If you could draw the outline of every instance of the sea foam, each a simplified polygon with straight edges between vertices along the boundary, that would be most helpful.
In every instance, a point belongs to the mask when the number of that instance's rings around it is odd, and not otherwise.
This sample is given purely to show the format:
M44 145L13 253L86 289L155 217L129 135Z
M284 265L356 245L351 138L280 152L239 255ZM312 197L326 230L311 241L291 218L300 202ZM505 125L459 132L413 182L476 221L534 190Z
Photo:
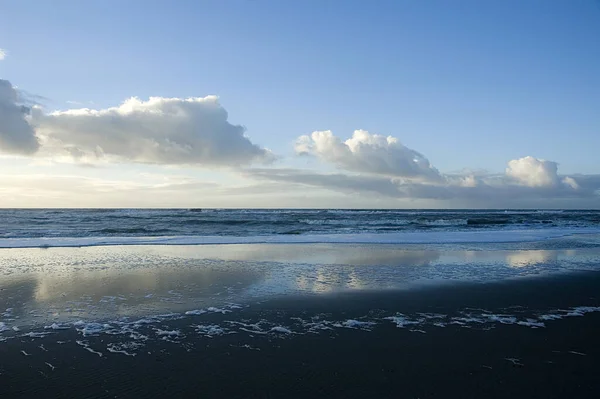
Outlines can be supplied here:
M423 231L379 233L335 234L265 235L247 236L156 236L148 237L138 236L116 237L54 237L32 238L0 238L0 248L37 248L130 245L208 245L231 244L307 244L322 243L345 244L414 244L491 243L531 242L580 234L600 234L600 228L570 228L502 230L458 231Z

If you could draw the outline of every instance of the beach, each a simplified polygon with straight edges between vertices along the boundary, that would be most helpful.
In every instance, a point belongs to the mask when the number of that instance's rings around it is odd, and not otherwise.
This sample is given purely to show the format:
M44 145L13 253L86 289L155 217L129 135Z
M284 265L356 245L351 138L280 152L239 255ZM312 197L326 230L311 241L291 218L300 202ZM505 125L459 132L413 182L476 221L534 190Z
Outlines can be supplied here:
M269 245L158 247L37 248L4 250L2 258L2 312L0 334L0 397L163 397L409 397L597 397L600 391L596 378L598 355L597 334L600 329L600 275L597 270L599 252L595 247L551 250L506 248L450 249L401 245L324 245Z

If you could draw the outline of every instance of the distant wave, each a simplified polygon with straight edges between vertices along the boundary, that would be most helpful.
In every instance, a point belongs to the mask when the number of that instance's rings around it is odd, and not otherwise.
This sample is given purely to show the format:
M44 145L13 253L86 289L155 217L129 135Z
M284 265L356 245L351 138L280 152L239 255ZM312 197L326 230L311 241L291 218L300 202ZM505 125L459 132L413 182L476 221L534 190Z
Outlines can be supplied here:
M92 231L92 233L117 235L120 234L164 234L173 231L169 229L148 229L140 227L136 227L134 228L106 228Z
M523 230L469 231L431 232L424 231L412 232L341 234L304 234L291 230L284 234L257 236L168 236L90 237L55 237L33 238L8 238L0 239L0 248L35 248L134 245L212 245L235 244L302 244L323 243L346 244L450 244L532 242L582 234L600 234L600 228L580 228L576 229L545 229Z
M506 219L496 219L480 218L478 219L467 219L467 225L490 225L507 224L511 222L510 220Z
M437 233L464 232L475 231L479 233L501 230L515 230L550 229L593 228L600 227L600 211L588 210L575 211L547 210L429 210L307 209L79 209L51 210L47 209L0 209L0 238L8 239L76 237L136 237L141 240L149 236L186 236L191 237L204 236L261 237L273 235L290 236L314 236L348 234Z

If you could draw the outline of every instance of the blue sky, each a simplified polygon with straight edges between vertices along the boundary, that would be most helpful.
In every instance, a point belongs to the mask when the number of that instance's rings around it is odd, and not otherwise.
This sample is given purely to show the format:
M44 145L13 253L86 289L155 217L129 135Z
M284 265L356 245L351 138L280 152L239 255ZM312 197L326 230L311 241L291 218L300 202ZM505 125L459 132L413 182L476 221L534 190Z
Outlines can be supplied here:
M217 95L232 124L244 126L252 143L271 150L279 159L272 167L299 168L309 167L316 172L345 171L340 160L316 153L310 158L296 156L293 145L299 136L330 129L343 142L358 129L397 138L402 145L420 152L442 173L452 173L466 168L504 174L508 161L529 156L558 163L560 174L600 174L597 152L600 147L600 45L600 0L555 1L289 1L232 0L216 1L0 1L0 47L8 53L0 65L0 78L10 81L18 90L44 97L41 102L46 112L86 107L100 110L117 106L133 95L144 100L151 96L181 98ZM120 174L165 168L125 162L92 172L54 162L53 168L63 174ZM197 165L184 171L195 178L208 177L230 183L239 178ZM354 167L352 173L374 174Z

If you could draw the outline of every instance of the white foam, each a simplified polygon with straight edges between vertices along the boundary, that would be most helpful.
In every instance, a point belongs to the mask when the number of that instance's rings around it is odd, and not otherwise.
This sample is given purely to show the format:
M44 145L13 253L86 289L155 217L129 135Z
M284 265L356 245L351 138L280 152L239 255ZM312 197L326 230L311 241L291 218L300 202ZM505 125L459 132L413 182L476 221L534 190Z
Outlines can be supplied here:
M576 316L583 316L587 313L600 312L600 307L584 306L579 306L581 307L576 307L571 309L566 315L567 317Z
M323 331L328 330L333 330L332 325L335 323L325 320L321 320L318 316L311 318L311 322L298 317L290 318L300 323L303 328L308 332L317 334Z
M66 325L56 324L58 323L53 323L53 324L46 326L44 326L44 329L60 330L69 329L70 327Z
M524 321L520 321L516 323L519 325L525 326L533 328L546 328L545 323L531 319L529 319L529 318Z
M209 312L226 314L231 312L231 310L223 308L212 307L208 307L207 310Z
M260 325L264 321L260 321L256 323L247 323L239 321L226 321L226 323L233 325L240 326L242 327L238 327L239 330L255 334L267 334L268 332L263 330L260 326Z
M126 350L136 350L143 345L133 342L128 342L126 343L111 343L107 344L106 348L108 352L114 353L123 354L127 356L136 356L136 354Z
M168 330L156 329L156 335L161 336L175 337L179 337L181 335L181 331L179 330Z
M106 323L88 322L79 321L74 323L74 326L76 326L77 331L81 333L84 336L97 335L103 332L107 332L108 330L113 329L111 325ZM78 329L77 327L82 327Z
M539 319L544 321L559 320L563 318L564 317L558 314L544 314L539 316Z
M207 245L230 244L300 244L321 243L384 244L412 244L461 243L494 243L527 242L537 241L579 234L589 234L600 233L600 228L585 228L564 228L517 230L502 230L435 232L424 231L383 233L285 235L245 236L169 236L137 237L54 237L32 238L0 238L0 248L71 247L125 245Z
M5 331L10 330L4 322L0 322L0 332L1 332Z
M470 316L468 317L452 317L451 320L452 320L451 324L466 325L466 324L477 323L481 324L486 322L485 319Z
M337 327L341 327L355 329L360 329L369 330L374 326L377 324L375 322L361 321L353 319L349 319L341 323L335 323L334 326Z
M524 365L520 362L520 359L516 358L505 358L505 360L511 362L513 365L521 367Z
M287 334L292 334L292 331L289 329L285 327L281 326L275 326L270 329L270 332L280 333Z
M48 332L33 332L33 331L21 335L22 337L37 338L43 338L48 335L52 333Z
M222 327L218 325L212 324L210 325L192 325L199 334L212 338L212 337L226 334L226 330Z
M513 324L517 323L517 318L513 316L507 315L485 314L481 315L485 317L491 322L497 322L503 324Z
M100 357L104 356L103 355L101 352L93 350L94 349L90 348L88 343L84 341L78 340L76 340L76 343L81 346L85 349L91 353L98 355Z
M388 320L394 323L399 328L405 328L408 326L421 324L421 321L412 319L403 314L397 314L397 315L383 318L386 320Z
M245 344L241 346L238 346L230 345L234 347L244 348L246 349L259 351L262 349L255 347L253 347L248 344Z
M207 311L202 309L196 309L198 310L193 310L187 311L186 310L185 315L201 315L207 313Z

